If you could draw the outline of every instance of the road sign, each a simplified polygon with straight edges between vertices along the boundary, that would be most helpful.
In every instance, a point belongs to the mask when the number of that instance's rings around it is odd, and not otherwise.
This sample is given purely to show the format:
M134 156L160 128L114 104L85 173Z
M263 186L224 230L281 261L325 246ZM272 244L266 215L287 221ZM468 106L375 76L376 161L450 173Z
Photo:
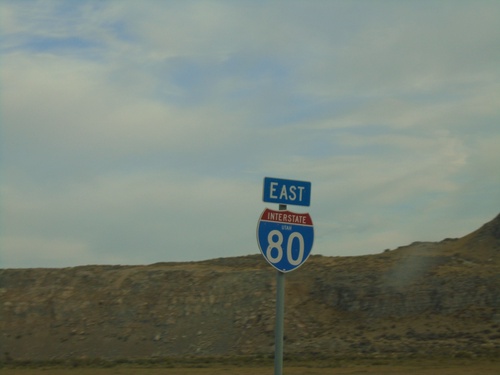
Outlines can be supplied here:
M264 177L263 201L266 202L289 205L287 204L294 205L309 206L310 204L311 190L311 184L310 182Z
M314 230L312 220L308 213L297 213L283 210L277 211L265 209L261 215L257 228L257 241L262 254L269 263L280 272L288 272L297 268L305 262L309 256L312 248L314 237Z

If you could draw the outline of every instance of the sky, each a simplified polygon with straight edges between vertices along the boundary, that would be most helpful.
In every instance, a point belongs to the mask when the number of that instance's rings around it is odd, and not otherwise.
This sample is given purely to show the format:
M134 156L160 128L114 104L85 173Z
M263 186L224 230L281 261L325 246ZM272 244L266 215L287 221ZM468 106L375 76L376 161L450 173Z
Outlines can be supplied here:
M287 206L290 211L310 213L314 226L313 254L328 256L355 256L375 254L417 241L433 241L464 236L496 217L500 209L500 1L461 1L164 1L144 0L60 1L0 0L0 268L65 267L93 264L143 264L197 260L259 254L255 229L264 208L278 209L276 204L262 202L264 176L311 182L311 206Z

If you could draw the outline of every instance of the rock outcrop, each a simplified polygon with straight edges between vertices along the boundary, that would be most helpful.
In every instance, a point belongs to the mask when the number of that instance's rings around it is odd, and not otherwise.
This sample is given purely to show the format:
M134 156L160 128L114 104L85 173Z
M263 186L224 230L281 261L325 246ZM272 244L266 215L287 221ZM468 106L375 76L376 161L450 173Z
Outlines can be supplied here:
M274 351L275 272L259 254L252 256L185 263L162 263L145 266L86 266L56 269L0 269L0 348L4 357L30 360L80 358L143 358L194 355L269 354ZM285 354L349 355L369 354L374 355L442 354L449 355L500 355L500 215L476 231L460 239L447 239L437 243L420 242L376 255L353 257L334 257L312 256L300 269L286 275Z

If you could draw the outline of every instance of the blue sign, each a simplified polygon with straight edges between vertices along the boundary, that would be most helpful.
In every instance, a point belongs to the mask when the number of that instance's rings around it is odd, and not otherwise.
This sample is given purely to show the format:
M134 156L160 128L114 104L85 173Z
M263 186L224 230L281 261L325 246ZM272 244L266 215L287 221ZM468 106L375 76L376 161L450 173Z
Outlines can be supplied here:
M269 263L276 269L281 272L289 272L301 266L307 259L310 255L314 239L314 230L312 220L308 213L296 213L283 210L277 211L265 209L259 220L257 228L257 241L262 254Z
M289 180L266 177L264 178L263 201L266 202L289 205L310 206L311 188L311 183L303 181Z

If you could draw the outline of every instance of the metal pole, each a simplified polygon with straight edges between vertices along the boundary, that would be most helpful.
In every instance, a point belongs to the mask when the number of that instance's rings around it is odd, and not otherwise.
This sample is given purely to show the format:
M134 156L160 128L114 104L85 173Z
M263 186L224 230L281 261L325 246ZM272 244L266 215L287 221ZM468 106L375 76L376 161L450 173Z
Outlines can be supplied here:
M284 321L285 279L285 273L277 271L276 288L276 315L275 338L275 368L274 375L282 375L283 371L283 357L284 335ZM280 204L279 206L279 210L286 210L288 206Z
M277 290L276 295L276 316L275 339L275 370L274 375L282 375L283 371L283 361L284 327L284 300L285 278L285 274L277 270L277 282L276 286Z

